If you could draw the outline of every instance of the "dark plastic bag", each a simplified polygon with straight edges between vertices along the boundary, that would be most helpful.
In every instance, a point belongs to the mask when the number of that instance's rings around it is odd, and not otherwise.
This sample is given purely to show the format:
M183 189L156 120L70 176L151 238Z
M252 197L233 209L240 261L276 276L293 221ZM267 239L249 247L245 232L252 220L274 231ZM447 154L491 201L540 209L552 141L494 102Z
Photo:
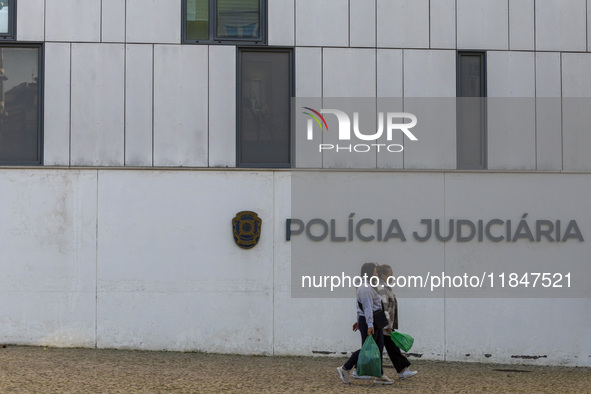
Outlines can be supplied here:
M369 376L380 377L382 376L381 369L381 357L378 346L376 344L372 336L368 336L365 341L360 351L357 363L357 372L358 376Z
M414 338L407 334L404 334L396 331L392 331L390 335L392 340L395 344L397 347L406 352L408 352L411 348L414 342Z

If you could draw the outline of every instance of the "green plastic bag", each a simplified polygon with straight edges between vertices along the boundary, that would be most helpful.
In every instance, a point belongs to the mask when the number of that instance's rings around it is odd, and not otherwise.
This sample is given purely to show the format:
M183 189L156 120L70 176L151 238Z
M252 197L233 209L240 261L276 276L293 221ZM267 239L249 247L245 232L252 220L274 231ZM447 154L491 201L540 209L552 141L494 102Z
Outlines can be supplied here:
M406 352L408 352L411 348L414 342L414 338L407 334L404 334L396 331L392 331L390 335L393 342L395 343L397 347Z
M360 351L357 363L357 372L358 376L369 376L380 377L382 376L381 369L381 357L378 346L376 344L372 336L368 336L365 341Z

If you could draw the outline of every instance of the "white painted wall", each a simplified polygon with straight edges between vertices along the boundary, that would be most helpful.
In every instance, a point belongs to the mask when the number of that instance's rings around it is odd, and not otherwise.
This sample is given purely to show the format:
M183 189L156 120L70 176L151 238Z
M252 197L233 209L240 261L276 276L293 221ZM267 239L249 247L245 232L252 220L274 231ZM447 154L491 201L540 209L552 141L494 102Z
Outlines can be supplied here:
M0 240L0 267L6 279L0 286L0 343L59 346L213 351L226 353L314 355L313 351L349 352L359 348L359 336L349 330L356 312L352 300L291 298L291 243L285 241L285 219L292 216L291 173L282 171L231 171L195 170L175 171L133 170L16 170L0 169L0 220L4 223ZM411 333L416 339L413 351L427 359L590 366L591 342L585 332L590 323L589 299L441 298L407 298L399 294L401 331ZM576 217L585 236L591 224L580 209L589 199L589 186L563 204L561 191L589 184L589 174L491 174L374 172L356 175L371 180L389 179L394 194L393 205L406 207L397 215L402 221L424 217L491 217L501 214L518 218L525 207L530 208L531 221L547 216ZM587 243L537 244L534 252L526 243L507 245L474 242L468 245L434 242L419 244L410 241L399 250L393 265L412 271L412 265L402 263L420 255L445 269L452 270L453 262L468 258L464 249L470 247L472 256L499 256L493 249L517 249L525 264L535 264L541 256L555 264L559 253L576 259L589 252ZM232 241L231 219L240 210L255 210L263 220L261 242L253 249L245 252ZM329 178L353 179L351 172L332 172ZM528 196L539 194L544 189L548 198L532 201ZM535 361L511 356L546 356ZM560 342L546 340L559 330ZM559 185L559 189L547 189L548 184ZM255 189L256 193L235 192ZM502 192L514 187L514 193Z

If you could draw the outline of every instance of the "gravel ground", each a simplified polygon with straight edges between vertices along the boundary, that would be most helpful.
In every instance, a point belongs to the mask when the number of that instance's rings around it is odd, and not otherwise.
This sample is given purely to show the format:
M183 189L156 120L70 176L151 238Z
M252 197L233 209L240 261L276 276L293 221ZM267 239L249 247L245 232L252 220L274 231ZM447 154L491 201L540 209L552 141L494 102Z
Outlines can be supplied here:
M396 381L390 386L374 386L371 382L357 380L346 386L339 379L335 369L346 359L322 357L278 357L244 356L195 353L78 349L9 346L0 350L0 392L85 393L152 393L163 392L202 393L235 392L246 393L307 392L340 393L372 392L468 393L489 392L556 393L591 393L591 368L551 367L444 362L413 360L413 368L420 372L410 380ZM395 372L387 360L384 373L394 378Z

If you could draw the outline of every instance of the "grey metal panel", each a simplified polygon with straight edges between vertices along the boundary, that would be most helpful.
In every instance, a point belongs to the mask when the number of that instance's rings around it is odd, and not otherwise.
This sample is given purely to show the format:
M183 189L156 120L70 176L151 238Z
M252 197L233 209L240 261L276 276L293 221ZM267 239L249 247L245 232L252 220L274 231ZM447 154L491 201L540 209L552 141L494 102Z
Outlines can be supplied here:
M379 47L408 48L429 48L429 0L378 0L377 7L377 41Z
M338 46L345 47L349 45L349 0L296 0L296 46Z
M376 5L374 1L358 0L350 0L350 47L374 47L376 44Z
M44 154L44 165L53 165L68 166L70 161L70 117L70 43L45 43L45 57L44 72L50 78L44 78Z
M296 47L295 52L295 69L296 91L296 97L322 97L322 50L319 48L314 48Z
M314 108L322 108L322 48L296 47L295 52L295 65L296 97L311 98L316 98L313 100L306 100L307 106ZM297 130L294 132L295 142L295 166L298 168L322 168L322 154L315 148L317 142L307 140L305 134ZM301 108L293 108L291 112L295 114L300 112Z
M321 97L298 97L292 101L292 112L294 119L292 123L293 130L294 152L295 159L294 162L296 168L322 168L322 154L319 147L323 140L325 130L318 130L313 133L312 139L308 140L307 131L307 122L309 118L303 120L302 116L308 111L305 107L319 110L323 108L323 102Z
M418 125L412 130L417 132L418 141L404 140L404 168L427 168L442 169L455 168L456 162L456 151L455 104L456 88L455 77L456 52L451 50L403 50L404 70L404 111L414 113L418 119ZM429 100L415 100L422 97L430 97L435 99Z
M380 149L377 153L377 162L376 167L382 169L402 169L404 166L404 151L400 152L396 152L396 146L392 147L393 152L388 150L388 146L392 144L403 145L404 147L404 138L402 133L394 133L390 142L387 138L387 133L385 133L378 139L377 144L386 144L386 149ZM384 98L382 97L378 98L377 111L386 114L389 112L404 112L403 108L404 108L403 100L400 93L400 97ZM400 80L402 79L401 73L399 74Z
M411 131L419 141L412 141L404 136L404 169L455 169L457 160L456 147L456 100L453 96L445 98L404 98L404 112L412 113L417 117L418 123Z
M534 50L534 17L535 13L534 6L534 0L509 0L509 26L510 48L512 50Z
M126 44L125 87L125 166L151 166L153 162L153 62L153 46L142 44Z
M488 52L487 62L488 82L488 169L536 169L535 110L535 62L533 52Z
M125 27L126 4L126 0L102 0L102 22L101 35L102 33L101 42L114 42L118 43L125 42L125 33L126 25Z
M323 51L323 97L376 97L376 49L345 48L325 48Z
M563 0L536 0L535 5L536 45L536 50L565 51L586 51L587 47L586 12L586 0L569 0L568 2Z
M295 39L295 9L294 0L268 0L268 41L269 45L276 45L293 46Z
M337 108L346 112L351 113L357 110L353 104L351 108L341 107L341 103L338 99L336 103L337 107L333 106L327 98L349 97L360 98L370 98L376 96L376 49L348 48L344 49L338 48L324 48L323 53L323 108ZM323 154L323 167L330 168L376 168L376 152L369 152L364 154L328 151ZM336 133L324 133L323 138L323 143L334 144L343 144L338 139ZM330 122L334 116L329 116L326 121Z
M215 46L211 45L209 51L209 167L236 167L236 161L236 46Z
M488 169L513 170L536 170L536 146L535 123L536 119L535 108L535 100L531 98L512 98L488 98L487 103L487 112L488 124L487 128L488 164Z
M591 82L588 77L591 73L591 53L579 54L563 53L562 57L563 129L563 169L573 171L591 171L591 133L589 133L589 124L591 124L591 89Z
M579 54L569 53L564 53L562 56L562 96L579 98L586 97L591 97L591 78L588 77L591 75L591 54L583 53Z
M180 38L181 30L180 26L181 16L181 0L169 0L165 2L157 0L127 0L126 17L126 38L127 42L145 43L180 43L181 37Z
M340 126L336 116L328 114L324 116L328 125L327 132L322 132L322 143L333 145L335 149L323 151L323 155L322 159L324 168L352 168L356 169L363 168L376 168L377 164L377 154L375 149L367 149L368 152L356 150L355 146L359 145L366 142L358 139L352 136L350 140L341 140L339 137L339 130ZM328 97L325 95L322 105L323 109L337 109L344 112L349 115L351 122L354 119L352 113L357 112L360 114L359 127L362 131L369 130L377 131L377 118L370 115L377 113L376 108L375 99L366 97L347 99ZM373 51L375 50L357 49L354 51ZM361 96L343 96L341 97L359 97ZM366 141L372 144L375 141ZM356 56L361 57L358 53ZM365 72L360 70L361 73Z
M456 9L455 0L430 0L430 48L451 49L456 48Z
M451 50L403 50L404 72L404 97L456 97L456 83L455 79L456 71L456 52Z
M535 97L535 88L536 87L535 76L534 54L530 52L500 51L490 51L487 55L487 81L488 97Z
M458 49L508 49L508 0L457 0L457 45Z
M536 54L536 134L537 170L562 170L562 111L561 88L561 58L560 53L551 53L541 52Z
M403 76L402 73L402 50L398 49L377 49L377 97L402 97Z
M17 41L44 41L45 37L45 0L29 0L27 1L21 1L18 3L17 18Z
M177 45L155 45L154 50L154 166L208 166L208 46L200 45L181 46Z
M377 87L378 107L378 112L403 112L402 91L403 81L402 68L403 70L402 57L402 50L398 49L377 49ZM403 153L397 153L385 151L377 152L377 168L394 168L398 169L403 168ZM383 134L378 143L390 144L402 144L403 140L401 135L395 137L393 141L389 142ZM383 99L388 97L393 99Z
M85 166L119 166L124 165L124 44L115 44L73 43L72 48L71 93L71 164Z
M591 0L587 0L587 52L591 51Z
M45 24L45 41L96 42L100 41L101 0L46 0Z
M562 97L561 72L561 55L557 52L540 52L536 54L536 97Z

